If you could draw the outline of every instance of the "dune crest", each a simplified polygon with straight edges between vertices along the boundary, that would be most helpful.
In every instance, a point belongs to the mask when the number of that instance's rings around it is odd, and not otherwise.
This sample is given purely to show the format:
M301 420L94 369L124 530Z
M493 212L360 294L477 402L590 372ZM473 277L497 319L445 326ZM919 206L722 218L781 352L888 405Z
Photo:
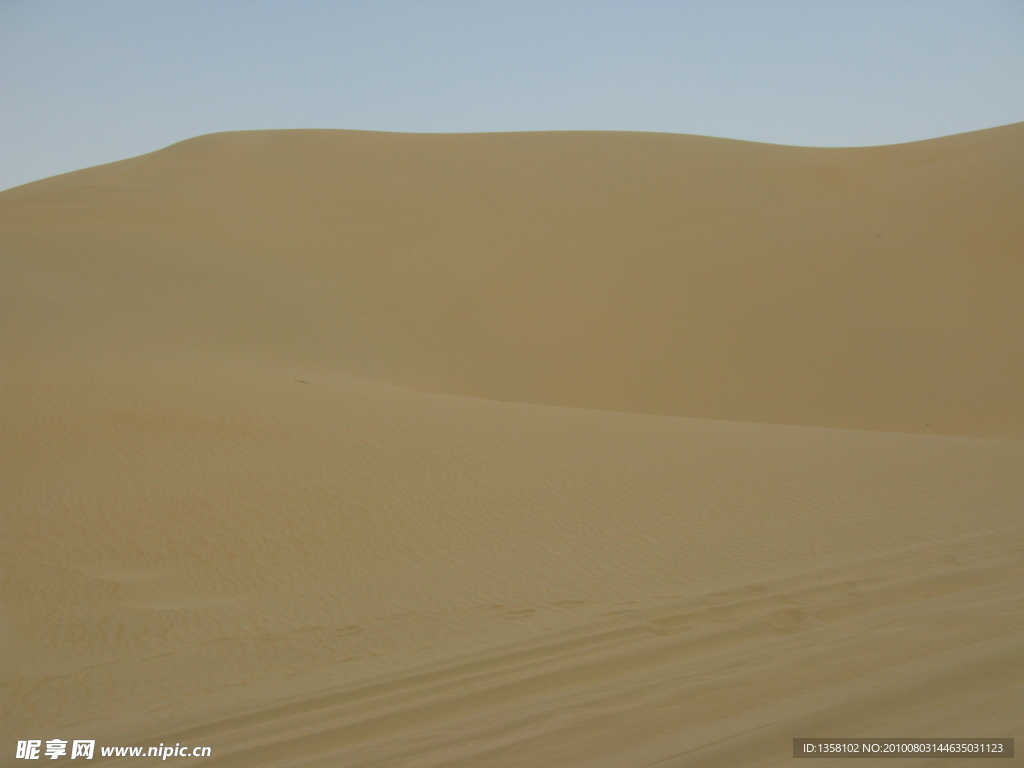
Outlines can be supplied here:
M1024 123L997 129L892 147L807 149L688 136L600 132L455 135L384 134L348 131L272 131L202 136L135 159L52 179L0 194L8 256L8 323L25 326L17 338L32 349L59 344L140 354L147 348L288 362L423 391L541 404L692 417L937 434L1012 437L1024 435L1024 374L1019 363L1024 315L1018 292L1024 278L1021 175L1024 170ZM46 285L54 273L84 306L53 313L25 303L25 283ZM70 239L75 248L46 247Z

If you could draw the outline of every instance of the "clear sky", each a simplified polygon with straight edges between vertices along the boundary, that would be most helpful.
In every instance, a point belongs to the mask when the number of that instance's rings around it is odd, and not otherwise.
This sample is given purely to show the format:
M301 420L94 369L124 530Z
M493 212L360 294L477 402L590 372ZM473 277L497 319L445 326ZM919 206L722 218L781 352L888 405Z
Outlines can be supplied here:
M458 132L585 129L691 133L797 145L842 146L904 142L1024 121L1024 0L277 0L0 0L0 189L63 172L147 152L196 135L225 130L277 128L343 128L421 132Z

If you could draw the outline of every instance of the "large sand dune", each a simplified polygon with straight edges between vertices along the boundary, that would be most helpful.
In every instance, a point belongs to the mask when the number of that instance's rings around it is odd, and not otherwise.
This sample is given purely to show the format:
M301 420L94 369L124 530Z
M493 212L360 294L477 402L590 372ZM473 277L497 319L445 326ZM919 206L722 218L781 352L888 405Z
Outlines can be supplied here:
M275 131L205 135L150 154L0 192L3 503L0 596L0 765L12 764L17 739L90 738L103 745L211 745L203 766L636 767L787 765L795 736L1024 736L1024 123L908 145L814 150L678 135L619 133L416 135L339 131Z

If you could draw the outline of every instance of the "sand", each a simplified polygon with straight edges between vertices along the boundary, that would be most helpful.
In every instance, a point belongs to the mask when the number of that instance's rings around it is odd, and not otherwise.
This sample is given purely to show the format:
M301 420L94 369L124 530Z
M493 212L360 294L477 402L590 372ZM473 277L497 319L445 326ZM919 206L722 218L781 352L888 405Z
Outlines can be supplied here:
M903 145L846 149L797 148L682 135L590 132L435 135L316 130L220 133L0 193L1 447L0 765L13 764L18 739L95 739L98 745L210 745L201 766L573 767L788 766L794 737L1024 736L1024 175L1024 124Z

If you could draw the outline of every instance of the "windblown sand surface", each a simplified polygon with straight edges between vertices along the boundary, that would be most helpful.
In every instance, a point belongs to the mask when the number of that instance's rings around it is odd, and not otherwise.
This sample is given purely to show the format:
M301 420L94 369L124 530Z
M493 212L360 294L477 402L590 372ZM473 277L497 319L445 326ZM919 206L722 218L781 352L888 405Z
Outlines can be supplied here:
M213 766L644 768L789 765L793 736L1024 736L1024 124L916 143L854 150L793 148L678 135L611 133L413 135L336 131L222 133L0 193L3 465L0 764L12 764L17 739L92 738L102 745L208 744L214 756L189 763Z

